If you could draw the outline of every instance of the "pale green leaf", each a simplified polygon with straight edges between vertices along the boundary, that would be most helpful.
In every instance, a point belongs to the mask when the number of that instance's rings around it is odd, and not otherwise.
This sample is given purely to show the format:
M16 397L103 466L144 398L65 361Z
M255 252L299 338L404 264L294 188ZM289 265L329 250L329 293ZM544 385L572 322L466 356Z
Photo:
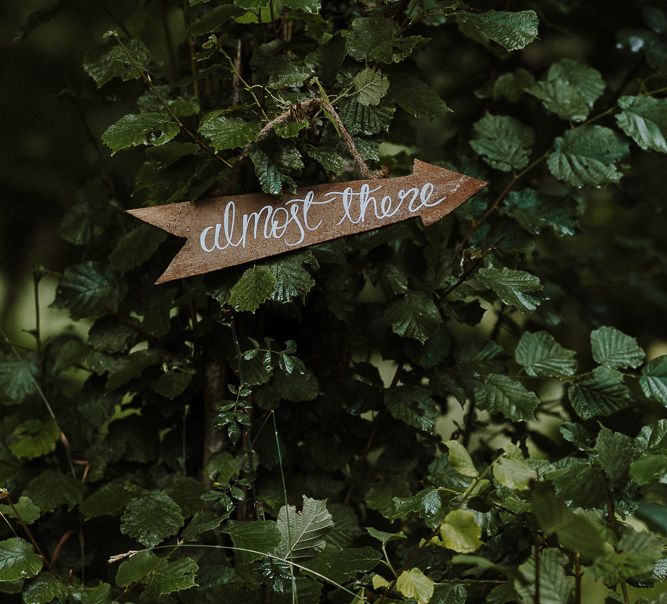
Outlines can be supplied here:
M102 142L111 149L113 154L120 150L142 145L149 145L158 146L167 143L179 134L180 127L168 114L159 112L132 114L125 115L108 128L102 135Z
M547 332L541 331L539 332L524 332L515 351L515 358L518 364L523 367L527 375L535 377L566 377L576 375L577 365L575 358L575 352L564 348Z
M548 157L547 161L549 169L555 177L576 187L593 186L598 187L619 181L622 175L616 162L628 154L628 145L619 138L614 131L606 127L595 125L589 125L567 130L563 136L555 139L554 150Z
M469 510L455 510L448 513L440 527L440 533L442 540L442 545L446 548L461 553L471 553L482 547L481 536L481 528L477 523L473 512Z
M598 363L606 366L610 368L625 368L629 367L636 368L641 365L645 357L645 353L638 345L636 339L625 334L613 327L604 326L590 333L590 336L593 359Z
M525 168L528 164L534 139L534 133L532 129L513 117L507 116L498 116L488 113L474 124L475 137L470 143L471 147L492 167L505 172Z
M545 79L538 82L527 91L541 100L545 107L563 119L581 123L586 119L595 102L603 92L605 85L599 72L593 68L566 58L551 66Z
M525 271L510 269L506 267L500 269L493 267L484 267L477 272L477 279L485 286L493 290L502 302L526 312L535 310L541 301L533 295L543 289L538 277Z
M623 96L618 99L618 106L623 110L615 116L618 126L643 149L667 153L667 143L666 139L667 131L667 98L658 99L646 96L637 97Z
M360 71L354 76L353 81L358 98L359 103L365 106L372 105L379 105L380 101L386 94L389 88L389 79L379 70L367 67Z

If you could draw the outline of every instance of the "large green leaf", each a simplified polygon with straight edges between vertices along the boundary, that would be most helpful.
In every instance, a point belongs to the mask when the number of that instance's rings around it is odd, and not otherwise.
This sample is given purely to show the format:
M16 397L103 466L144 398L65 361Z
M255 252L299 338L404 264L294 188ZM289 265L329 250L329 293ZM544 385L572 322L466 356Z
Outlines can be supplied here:
M125 115L107 129L102 136L102 142L111 149L113 154L120 150L142 145L150 145L157 146L165 144L177 136L180 131L180 127L168 114L159 112L146 113Z
M641 365L644 359L645 355L644 351L638 346L636 339L625 334L613 327L604 326L593 331L590 336L593 359L598 363L606 366L610 368L625 368L630 367L635 368Z
M642 370L642 375L640 379L640 385L645 395L650 398L667 406L667 354L653 359L646 364Z
M389 79L379 70L367 67L358 72L354 77L353 81L358 98L359 103L366 106L371 105L379 105L380 101L386 94L389 88Z
M639 97L623 96L618 99L618 105L622 111L615 116L618 126L643 149L667 153L667 142L665 137L667 133L667 98L658 99L645 96Z
M533 130L516 119L509 116L498 116L488 113L474 124L475 137L470 143L471 147L492 167L505 172L525 168L528 164L534 139L534 134Z
M175 535L179 529L183 526L184 522L180 507L164 491L156 490L143 493L129 502L121 518L121 532L135 539L147 547L154 547L168 537Z
M523 367L527 375L535 377L566 377L575 375L577 368L575 357L575 352L564 348L547 332L541 331L539 332L524 332L515 351L515 358L518 364Z
M596 125L589 125L567 130L563 136L556 139L554 143L554 150L548 157L547 161L549 169L555 177L576 187L593 186L602 186L619 181L622 174L615 163L628 154L628 145L619 138L611 129Z
M36 378L38 371L37 365L33 357L23 357L5 353L0 353L0 400L15 402L20 402L32 394L36 392L37 386Z
M246 271L236 284L232 287L229 298L229 302L237 311L248 311L254 313L260 305L270 298L273 294L277 286L276 278L272 272L267 267L261 266L254 266Z
M536 39L538 35L539 20L536 11L528 10L515 12L491 10L481 13L463 12L459 14L458 21L484 37L495 41L508 51L522 49Z
M593 417L609 415L628 406L629 392L623 381L623 376L617 371L603 367L597 367L591 376L582 378L569 387L568 394L571 403L578 415L583 419L589 419Z
M417 291L412 291L398 298L385 310L384 319L392 325L392 330L399 336L416 339L423 343L433 334L442 321L440 313L432 298L423 292Z
M535 310L541 301L532 294L542 291L542 287L539 278L525 271L511 269L506 267L500 269L493 267L480 268L477 274L478 280L487 287L493 290L502 302L526 312Z
M227 150L242 147L253 140L259 131L259 124L256 122L248 122L240 118L229 117L225 115L225 111L216 111L206 115L202 121L198 132L210 140L215 151Z
M68 309L74 319L87 318L95 318L116 312L127 291L128 287L126 283L120 281L119 277L99 264L89 261L74 265L68 267L59 281L55 299L52 305L57 308Z
M326 506L326 501L314 499L304 496L302 510L297 511L295 506L281 507L278 514L277 526L281 536L280 543L276 550L276 554L284 559L297 560L314 557L317 553L323 550L326 544L324 537L333 525L333 519Z
M475 389L475 397L479 407L492 413L500 413L510 421L525 421L534 419L535 410L539 404L539 399L536 394L528 390L519 382L507 376L493 373L488 375L484 382Z
M32 577L38 574L42 568L43 564L41 557L35 552L32 545L23 539L16 537L0 541L0 581L15 581Z
M578 122L584 121L587 117L595 102L600 96L604 90L605 85L599 72L591 67L566 58L551 66L545 79L538 82L530 88L527 91L541 100L546 108L555 113L563 119Z

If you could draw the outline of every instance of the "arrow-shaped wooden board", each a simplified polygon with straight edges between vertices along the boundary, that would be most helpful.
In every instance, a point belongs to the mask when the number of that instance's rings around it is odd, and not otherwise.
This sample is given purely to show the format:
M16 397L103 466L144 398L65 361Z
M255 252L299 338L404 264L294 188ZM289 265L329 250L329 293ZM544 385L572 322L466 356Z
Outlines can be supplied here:
M485 186L485 182L452 171L415 160L412 176L322 184L298 189L295 194L283 196L279 199L261 193L219 197L193 202L186 202L129 210L133 216L175 235L187 238L186 243L155 283L162 283L244 263L391 224L413 217L420 217L425 225L430 225L448 214Z

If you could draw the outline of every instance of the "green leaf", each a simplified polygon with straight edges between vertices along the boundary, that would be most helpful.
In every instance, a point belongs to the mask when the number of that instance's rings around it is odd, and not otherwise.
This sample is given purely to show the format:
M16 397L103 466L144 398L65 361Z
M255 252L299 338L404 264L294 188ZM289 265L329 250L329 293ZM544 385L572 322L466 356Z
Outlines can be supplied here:
M354 76L353 81L358 97L358 102L365 106L372 105L379 105L380 101L386 94L389 88L389 79L379 70L367 67L360 71Z
M545 107L563 119L578 122L586 120L591 109L604 90L604 82L599 72L593 68L566 58L550 66L546 79L538 82L526 91L542 101Z
M569 387L568 392L569 399L578 415L583 419L589 419L593 417L609 415L628 406L629 392L623 381L623 376L617 371L603 367L596 367L591 377L585 377L579 380Z
M132 63L119 45L114 44L112 48L93 56L88 56L83 64L84 71L94 80L98 88L117 77L124 81L140 78L141 74ZM150 54L144 43L134 38L125 41L124 43L130 55L141 70L147 70L151 60Z
M288 302L297 297L303 300L315 284L315 281L310 273L305 267L317 268L317 261L310 251L287 255L262 265L273 277L275 281L274 289L270 296L272 300L283 303Z
M516 381L505 375L490 373L482 384L475 389L475 397L480 408L493 413L500 413L510 421L526 421L534 419L534 413L539 403L539 399L535 393L526 389L520 382Z
M552 547L539 554L539 587L538 589L536 577L538 576L535 557L530 556L527 561L518 567L518 574L514 582L514 587L524 602L537 601L537 595L539 589L539 603L544 604L561 604L569 602L574 588L574 577L567 576L565 568L568 561L567 556Z
M216 152L230 149L239 148L254 140L259 130L259 124L256 122L247 122L240 118L227 117L224 110L209 113L203 118L198 132L210 140L213 147Z
M135 539L148 548L154 547L168 537L175 535L184 523L180 507L164 491L156 490L143 493L129 502L121 518L121 532Z
M631 463L636 455L636 446L633 439L621 433L614 432L602 426L596 440L595 449L598 454L598 460L603 470L612 484L621 482L622 483L627 482L628 471Z
M243 275L232 288L229 297L229 303L236 311L248 311L254 314L260 305L272 297L277 285L275 276L269 269L263 266L255 266L245 271Z
M629 367L636 368L640 366L644 360L645 354L643 350L638 346L636 339L621 332L613 327L605 326L593 331L590 336L593 359L598 363L610 368L625 368Z
M667 355L663 355L649 361L642 369L642 375L639 381L645 396L662 404L667 406Z
M522 49L537 38L539 22L536 12L532 10L514 12L492 10L482 13L461 12L458 17L458 21L471 28L477 33L499 44L508 51Z
M513 117L507 116L498 116L488 113L473 125L476 137L470 142L472 149L481 156L487 164L494 168L504 172L524 169L528 164L534 139L534 133L532 129Z
M150 145L157 146L165 144L177 136L181 130L179 126L167 113L151 112L152 113L131 114L125 115L112 125L103 133L101 138L102 142L112 150L112 155L121 150L141 145Z
M419 604L428 604L433 596L435 586L432 580L427 577L418 567L403 571L396 580L396 589L403 595L414 600Z
M443 321L438 309L430 296L423 292L417 291L411 291L395 300L384 312L384 319L392 325L392 331L400 336L415 339L425 343Z
M451 465L455 471L464 476L473 477L477 477L479 474L468 452L462 444L457 441L449 440L444 443L447 447L449 451L449 460Z
M62 473L56 470L48 470L39 474L28 483L22 494L30 498L42 513L50 512L63 505L67 505L69 510L81 501L84 488L82 483L70 475Z
M47 454L55 450L56 443L60 433L60 429L56 421L49 417L38 419L30 419L25 421L18 425L9 437L8 444L10 450L17 458L33 459Z
M20 402L29 396L36 392L37 383L36 378L38 371L37 365L33 357L25 358L19 357L13 354L0 353L0 398L12 402Z
M493 267L480 268L477 274L478 280L485 286L493 290L502 302L526 312L535 310L541 301L531 294L542 291L542 286L538 277L524 271L510 269L506 267L500 269Z
M303 507L301 511L297 511L295 506L281 507L278 514L277 525L281 535L280 543L276 550L276 554L284 559L296 560L311 558L324 549L326 543L324 537L333 525L332 517L326 506L326 501L309 498L303 495Z
M0 512L5 516L9 518L16 518L20 517L27 525L33 524L41 515L39 508L34 504L30 498L22 495L15 503L13 507L5 504L0 504Z
M15 581L32 577L38 574L42 568L43 564L41 557L35 552L32 545L28 542L20 538L16 537L0 541L0 581Z
M399 74L390 76L391 84L389 90L389 96L396 101L399 106L405 111L415 117L435 118L445 113L452 111L449 107L429 85L425 83L420 79L410 74Z
M646 96L623 96L618 99L618 106L623 110L615 116L618 126L643 149L667 153L667 142L665 138L667 131L667 99L658 99Z
M554 151L547 157L548 168L555 177L576 187L593 186L599 187L619 181L622 175L615 163L628 154L628 145L619 138L611 129L596 125L587 125L568 130L562 137L555 138Z
M518 364L523 367L527 375L535 377L567 377L575 375L577 370L577 364L575 358L575 352L564 348L547 332L542 331L538 332L524 332L515 351L515 358Z
M69 266L65 271L58 284L55 300L51 305L56 308L67 309L74 319L89 318L95 318L116 312L128 289L127 284L121 282L116 274L109 271L101 265L91 261L87 261L80 264Z
M438 415L438 409L427 388L419 386L400 385L384 392L387 409L394 418L406 424L426 432L433 432Z
M462 510L458 509L448 513L440 527L440 532L443 547L461 553L471 553L482 547L481 536L481 529L476 521L474 512L467 510Z
M109 255L109 266L114 270L123 274L145 263L154 253L158 248L167 238L167 234L163 231L147 225L140 224L123 235Z
M275 521L247 521L243 522L230 520L225 527L224 532L230 535L235 547L249 549L260 553L239 552L235 554L238 558L241 564L246 564L262 557L262 554L272 554L281 542L282 536Z
M64 601L67 597L67 586L57 577L45 572L36 577L34 581L24 590L22 595L24 604L49 604L56 598L57 602Z
M533 481L537 480L537 475L534 469L526 463L520 450L515 444L508 443L505 448L505 453L493 465L493 476L498 483L507 488L520 491L528 489Z

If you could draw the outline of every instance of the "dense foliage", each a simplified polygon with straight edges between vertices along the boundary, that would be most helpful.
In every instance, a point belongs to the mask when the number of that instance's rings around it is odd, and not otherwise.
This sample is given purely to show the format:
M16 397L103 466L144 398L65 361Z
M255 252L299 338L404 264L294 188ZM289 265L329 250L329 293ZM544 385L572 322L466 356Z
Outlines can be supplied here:
M61 273L53 306L69 311L75 327L45 340L37 317L30 350L5 339L0 350L0 517L0 591L4 602L210 602L501 603L665 602L667 504L667 356L661 356L661 318L667 309L667 228L662 181L667 130L667 12L665 6L618 3L618 12L566 1L487 3L430 0L322 3L318 0L184 0L123 5L125 14L108 14L108 34L81 59L89 82L79 94L82 111L104 111L106 125L90 179L63 218L59 233L71 247L72 263ZM160 286L152 284L181 245L179 240L129 217L122 210L224 193L292 191L297 185L410 172L415 157L489 181L488 188L432 228L411 221L265 261ZM63 0L27 21L23 37L64 10L84 10ZM35 293L44 276L50 267L35 269ZM155 44L156 29L168 43Z

